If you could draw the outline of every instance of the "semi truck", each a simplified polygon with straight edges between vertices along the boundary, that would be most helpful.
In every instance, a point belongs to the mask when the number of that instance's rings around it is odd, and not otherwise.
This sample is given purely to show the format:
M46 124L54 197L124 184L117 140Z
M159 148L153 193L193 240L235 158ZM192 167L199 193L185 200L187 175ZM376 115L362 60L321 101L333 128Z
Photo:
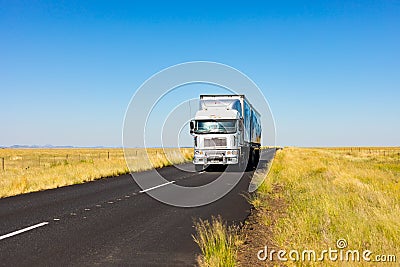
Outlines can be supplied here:
M199 108L195 115L194 119L190 121L190 132L194 139L194 156L193 161L196 171L204 170L211 165L228 165L244 171L245 167L251 167L257 164L260 156L261 136L261 116L244 95L200 95Z

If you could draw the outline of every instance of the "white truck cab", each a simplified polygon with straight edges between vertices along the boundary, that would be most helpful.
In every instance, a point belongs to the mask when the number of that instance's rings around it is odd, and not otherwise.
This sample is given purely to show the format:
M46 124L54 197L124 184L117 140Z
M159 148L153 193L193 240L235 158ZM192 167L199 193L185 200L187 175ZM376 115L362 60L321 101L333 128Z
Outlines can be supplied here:
M200 95L200 109L196 113L195 118L190 123L190 131L194 138L194 157L193 162L197 170L203 170L209 165L217 164L245 166L250 161L258 161L261 136L260 116L248 102L243 95ZM255 137L252 143L251 136ZM252 130L257 133L252 134Z

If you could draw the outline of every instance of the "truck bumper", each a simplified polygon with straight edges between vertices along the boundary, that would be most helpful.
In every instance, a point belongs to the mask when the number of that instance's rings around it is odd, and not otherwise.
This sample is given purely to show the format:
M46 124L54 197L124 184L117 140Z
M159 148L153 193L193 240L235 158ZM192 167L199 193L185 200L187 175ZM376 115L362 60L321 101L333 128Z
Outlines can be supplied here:
M238 164L239 160L239 151L237 150L231 150L203 151L196 150L195 153L193 161L194 164L203 165L213 164L228 165Z

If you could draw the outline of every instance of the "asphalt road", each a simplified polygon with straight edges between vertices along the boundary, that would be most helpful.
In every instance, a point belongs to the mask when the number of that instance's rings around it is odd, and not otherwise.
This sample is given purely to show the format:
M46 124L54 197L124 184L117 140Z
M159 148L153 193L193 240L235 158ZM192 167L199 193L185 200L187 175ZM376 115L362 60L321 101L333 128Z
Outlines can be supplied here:
M96 265L107 266L111 265L150 266L158 266L195 265L196 255L201 252L191 237L195 232L192 220L203 219L210 219L212 215L220 215L230 224L243 222L250 212L250 206L241 194L246 193L253 172L248 170L230 193L217 201L204 206L193 208L178 208L161 203L141 191L130 175L125 175L72 186L0 199L0 266L89 266ZM199 173L189 173L173 167L168 167L158 170L164 177L175 181L177 185L194 186L208 183L216 179L222 173L217 170ZM260 163L264 164L273 157L275 151L270 150L263 153ZM169 190L167 185L153 190ZM150 172L144 172L140 175L147 176Z

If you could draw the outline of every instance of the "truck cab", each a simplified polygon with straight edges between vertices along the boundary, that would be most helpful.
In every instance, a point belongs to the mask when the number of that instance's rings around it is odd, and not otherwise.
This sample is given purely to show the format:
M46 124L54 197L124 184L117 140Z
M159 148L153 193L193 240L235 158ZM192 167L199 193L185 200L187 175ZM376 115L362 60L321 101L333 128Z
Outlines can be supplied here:
M233 95L213 96L200 96L200 107L196 114L194 119L190 123L190 132L193 136L194 140L194 157L193 162L197 171L205 169L209 165L236 165L241 167L247 164L251 150L251 143L245 140L250 138L250 132L246 130L246 118L243 111L244 100L244 96Z

